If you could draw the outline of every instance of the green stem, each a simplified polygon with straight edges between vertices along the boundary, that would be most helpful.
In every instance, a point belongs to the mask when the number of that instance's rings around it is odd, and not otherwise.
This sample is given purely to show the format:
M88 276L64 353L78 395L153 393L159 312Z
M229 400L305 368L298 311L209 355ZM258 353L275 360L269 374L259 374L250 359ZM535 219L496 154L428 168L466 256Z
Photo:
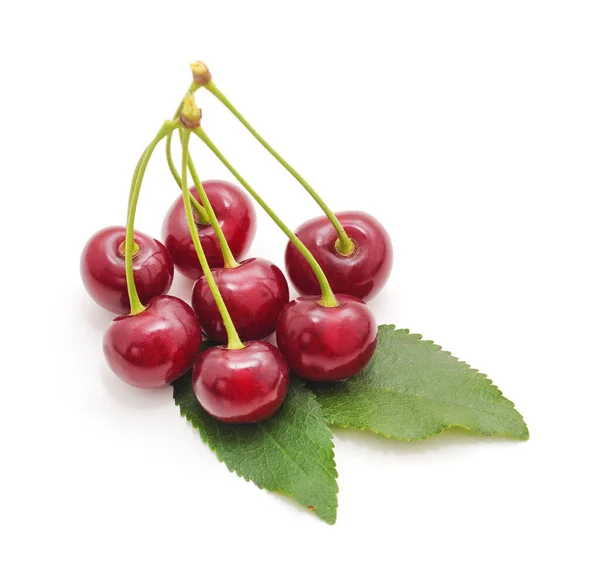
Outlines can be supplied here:
M321 290L322 296L320 303L324 306L329 307L336 307L339 305L324 273L320 266L312 254L300 240L283 222L264 201L261 197L235 169L229 162L212 141L205 132L201 126L193 131L207 146L240 183L286 235L289 239L301 253L315 274Z
M187 179L190 131L187 129L183 129L182 140L182 191L187 221L195 248L203 271L222 318L228 337L228 349L242 349L244 346L240 339L224 301L212 274L198 235L198 233L193 216L190 198L191 196L187 183Z
M166 156L169 169L175 181L180 189L182 188L181 178L174 164L172 156L171 144L172 140L172 132L167 136L166 145Z
M132 196L135 185L139 172L140 166L146 150L144 152L140 158L139 158L135 168L130 186L128 201L128 205L127 218L129 218L129 212L130 214ZM125 245L125 241L119 246L120 253L125 258L125 251L124 249ZM133 255L135 255L139 249L139 247L134 241L133 248Z
M125 243L125 264L127 288L130 304L130 314L135 315L144 311L145 307L141 302L135 286L133 271L134 233L134 227L136 210L142 183L145 172L151 156L158 143L169 133L175 128L173 122L165 122L155 137L143 153L136 167L130 191L127 220Z
M267 151L293 176L312 197L320 207L331 222L338 234L338 239L336 242L336 248L340 255L346 256L351 254L354 250L354 244L345 231L343 227L334 213L314 189L253 127L211 80L204 87L218 99L244 126Z
M172 132L168 134L166 142L166 158L169 169L176 183L181 190L182 188L182 182L176 167L175 167L172 156ZM198 214L199 223L205 225L210 222L207 212L201 204L196 199L193 195L190 198L194 211ZM188 89L188 93L193 93L201 87L193 82ZM183 103L183 98L174 115L173 120L177 120L181 111ZM194 173L192 170L192 176L194 179ZM179 131L181 138L181 128Z
M166 153L167 163L172 175L180 190L182 189L182 185L181 178L174 164L172 157L171 143L172 143L172 132L167 136L166 145ZM192 194L190 198L193 208L197 215L199 223L206 226L210 221L206 210L197 200ZM189 165L193 180L195 171L192 171L193 167L190 157Z
M189 156L188 167L197 190L208 215L208 219L214 230L223 256L224 264L224 268L234 268L239 266L233 255L211 204L204 188L199 178L192 160Z

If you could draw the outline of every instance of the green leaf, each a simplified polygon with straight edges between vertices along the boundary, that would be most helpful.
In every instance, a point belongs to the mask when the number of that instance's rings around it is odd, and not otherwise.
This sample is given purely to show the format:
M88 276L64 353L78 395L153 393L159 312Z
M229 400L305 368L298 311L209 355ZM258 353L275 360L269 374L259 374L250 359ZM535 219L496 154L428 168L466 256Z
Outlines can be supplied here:
M459 426L482 435L503 435L519 439L527 439L529 434L526 424L514 406L488 378L430 341L421 341L421 335L411 334L406 329L396 330L393 325L383 325L379 327L377 350L371 362L362 372L344 382L318 385L313 388L330 422L343 427L355 427L403 440L425 439L450 427Z
M338 492L331 431L321 407L310 390L297 380L291 380L288 394L283 405L274 416L262 423L251 425L235 425L218 422L207 414L198 403L191 382L191 372L173 383L175 403L179 406L182 416L186 417L199 432L201 437L227 466L229 470L265 489L284 493L296 499L299 503L308 507L329 524L335 524Z

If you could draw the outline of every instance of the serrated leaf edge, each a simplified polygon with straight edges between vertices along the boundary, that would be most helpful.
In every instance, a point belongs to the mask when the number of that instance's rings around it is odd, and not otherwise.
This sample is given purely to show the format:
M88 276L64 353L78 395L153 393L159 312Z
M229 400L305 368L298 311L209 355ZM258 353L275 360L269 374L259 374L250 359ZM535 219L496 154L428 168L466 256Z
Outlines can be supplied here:
M199 425L194 422L191 418L184 413L182 406L174 396L176 405L179 406L180 416L188 421L198 432L203 443L206 444L215 455L219 462L223 463L229 471L241 478L248 483L252 483L261 490L283 494L293 500L302 507L303 505L297 501L293 494L282 489L268 489L255 483L252 479L246 477L236 469L231 467L219 454L214 447L204 435ZM327 451L326 455L332 462L333 467L331 476L334 478L335 486L335 506L333 506L333 520L329 519L316 512L313 506L312 509L318 516L328 524L334 525L337 518L337 510L339 506L337 495L339 492L339 486L337 482L338 475L334 452L335 446L333 439L333 434L330 427L329 432L330 437L327 443L330 448ZM306 387L303 383L299 383L309 392L319 405L317 398L313 391ZM286 455L300 468L294 459L282 448ZM320 465L328 474L329 472ZM325 415L323 419L327 420Z
M328 417L329 423L337 426L341 428L355 428L361 431L367 430L375 434L383 436L387 438L392 438L406 442L422 441L441 434L447 429L452 428L462 428L478 436L506 436L520 440L528 440L530 436L528 428L523 416L515 407L515 405L511 400L504 396L503 392L497 387L487 375L463 361L452 355L452 353L443 349L442 346L431 340L423 339L423 335L416 333L411 333L409 329L403 328L399 329L393 324L381 324L378 329L391 330L393 335L398 334L404 334L424 343L428 343L435 347L437 351L446 355L455 360L459 364L466 366L469 370L482 376L492 389L496 392L496 396L502 396L512 408L521 418L523 425L524 431L522 435L506 435L502 433L493 432L489 433L481 432L463 425L458 424L442 425L439 431L428 434L423 437L407 439L402 437L397 436L392 433L384 433L368 427L367 425L361 427L341 423L335 420L335 417Z

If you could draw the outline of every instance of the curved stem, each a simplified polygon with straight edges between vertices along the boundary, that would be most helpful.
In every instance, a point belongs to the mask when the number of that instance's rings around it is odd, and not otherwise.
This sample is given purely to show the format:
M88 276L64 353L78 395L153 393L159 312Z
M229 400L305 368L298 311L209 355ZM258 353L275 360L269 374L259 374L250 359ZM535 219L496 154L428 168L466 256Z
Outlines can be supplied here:
M244 126L267 151L293 176L312 197L320 207L331 222L338 234L339 238L336 244L336 248L341 255L346 256L351 254L354 250L354 244L345 231L343 227L334 213L319 195L297 171L262 137L211 80L204 87L218 99Z
M210 223L214 229L222 254L225 268L234 268L239 266L233 255L205 191L199 178L192 159L189 155L189 143L188 145L188 158L187 165L195 187L201 198L204 206L199 203L194 196L190 194L190 200L195 211L198 216L199 223L203 225ZM167 136L166 147L166 155L169 168L174 178L180 189L182 189L182 181L173 162L171 150L172 132ZM193 93L201 87L193 81L187 93ZM174 119L178 119L180 113L183 107L183 99L176 110ZM180 140L182 140L182 128L179 129Z
M194 245L203 271L222 318L228 337L228 349L242 349L244 346L240 339L224 301L212 274L198 235L198 232L194 221L190 199L191 195L187 183L187 170L189 154L189 145L190 131L187 129L183 129L182 138L182 190L186 217Z
M172 141L172 132L167 136L166 145L166 157L169 169L175 181L181 190L182 185L181 178L174 164L172 157L171 143Z
M233 255L206 194L195 168L192 158L188 156L188 166L194 185L200 196L205 207L200 204L193 195L189 195L194 210L198 216L199 223L205 225L210 223L215 231L216 236L223 256L224 264L225 268L236 268L238 264ZM172 174L180 189L182 189L182 181L172 159L171 148L172 132L167 136L166 149L167 163Z
M134 191L139 174L142 162L146 156L149 147L147 147L138 161L135 169L130 188L128 203L126 231L124 246L124 251L121 251L125 259L125 265L126 283L130 308L130 314L135 315L145 310L137 292L133 272L133 256L136 246L134 239L134 231L135 207L132 205L134 196ZM123 249L122 243L119 249Z
M131 203L133 191L139 172L140 166L146 150L144 152L139 158L135 168L130 186L128 201L127 219L129 215L131 208ZM121 253L124 258L125 256L125 242L124 240L119 248ZM134 241L133 248L133 256L139 251L139 247Z
M233 255L207 195L199 178L192 160L188 155L188 167L193 179L195 188L199 194L206 211L208 219L214 230L222 253L225 268L234 268L239 266ZM188 153L189 155L189 145L188 147Z
M155 137L143 153L136 167L130 190L125 241L125 264L127 288L130 304L130 314L135 315L144 311L145 307L141 302L135 286L133 271L134 231L135 216L140 192L143 179L148 163L153 152L160 140L173 130L174 126L172 122L165 122Z
M166 144L166 158L169 169L176 183L181 190L182 187L182 182L176 167L175 167L172 156L172 132L170 132L167 137ZM194 196L189 196L193 207L198 216L199 222L204 225L210 223L207 212L202 205L198 202ZM183 98L174 115L173 120L177 120L181 111L183 103ZM188 92L193 93L201 87L193 82L188 89ZM181 138L181 129L179 129L180 136ZM194 172L192 172L192 177L194 177Z
M320 266L312 254L300 240L283 222L264 201L261 197L235 169L223 155L204 131L202 126L193 131L208 147L256 201L286 235L305 258L315 275L319 284L322 293L321 304L327 307L336 307L339 305L324 273Z
M172 144L172 132L167 136L166 145L166 158L169 169L175 181L180 189L182 189L182 184L181 179L172 159L171 142ZM206 210L196 199L192 194L190 198L193 208L197 215L200 224L207 225L210 221ZM192 176L194 176L194 172L192 172ZM190 162L191 164L191 157Z

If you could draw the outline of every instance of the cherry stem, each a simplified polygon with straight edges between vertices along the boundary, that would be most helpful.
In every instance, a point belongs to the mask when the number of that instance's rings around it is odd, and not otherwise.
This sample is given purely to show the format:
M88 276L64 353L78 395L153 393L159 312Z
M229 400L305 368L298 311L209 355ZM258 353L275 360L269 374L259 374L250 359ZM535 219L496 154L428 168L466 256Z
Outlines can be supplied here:
M180 189L182 188L181 178L173 162L171 149L172 133L167 136L166 151L167 162L172 175ZM192 194L190 198L194 210L197 214L199 223L203 225L210 223L207 212L203 206L199 203ZM196 180L195 171L190 157L190 161L188 165L192 174L192 178L196 186Z
M220 101L244 126L267 151L295 178L317 203L331 222L339 237L336 243L336 249L340 255L345 256L349 255L354 251L355 247L353 242L349 237L343 227L334 213L314 189L254 128L219 89L211 79L204 87Z
M127 287L130 306L130 315L135 315L143 312L145 308L140 299L136 289L133 271L133 254L135 246L134 239L134 227L136 210L142 183L145 172L151 156L158 143L169 133L175 128L175 123L167 120L163 125L155 137L145 150L140 159L136 167L132 181L129 198L125 242L125 266Z
M140 158L139 158L135 168L130 186L130 190L128 200L128 207L127 216L129 217L130 208L132 195L139 172L139 169L146 150L144 152ZM125 240L119 245L119 251L121 255L125 258ZM139 251L139 247L134 241L133 248L133 256Z
M195 186L205 207L209 221L215 232L222 254L225 268L234 268L239 266L229 246L222 229L217 219L216 215L203 186L196 172L193 162L189 161L188 167L194 181Z
M182 182L172 157L172 137L173 133L172 132L168 134L166 142L166 158L169 169L176 183L181 190L182 187ZM189 197L196 213L200 224L205 225L209 223L209 218L206 210L196 199L193 195ZM196 188L198 188L197 177L191 158L189 158L188 164ZM183 104L183 98L174 115L173 120L178 120ZM194 83L193 82L188 90L188 92L192 94L201 87ZM181 129L178 129L179 133L181 139Z
M198 175L191 157L189 157L188 166L195 188L199 193L206 208L192 195L190 195L192 206L196 214L200 225L204 225L211 224L214 230L223 256L224 264L225 268L234 268L239 265L233 255L208 199ZM170 169L180 189L182 189L181 179L172 159L171 148L172 133L167 136L167 160Z
M172 147L171 143L173 134L172 133L167 136L166 145L166 157L169 169L178 187L181 189L182 185L181 178L174 164L172 156Z
M271 218L301 253L304 257L314 273L320 286L322 296L320 304L327 307L337 307L339 304L322 269L312 254L294 233L283 222L265 202L262 198L248 183L230 163L220 151L208 136L201 126L192 131L207 145L207 146L231 173Z
M202 246L200 240L194 219L190 200L191 194L187 184L187 180L190 130L184 128L182 131L182 191L186 217L194 245L203 271L222 318L228 337L228 349L243 349L244 346L240 339L224 301L212 274Z
M190 194L190 200L195 211L198 216L198 223L202 225L211 224L215 232L223 258L225 268L234 268L239 266L233 255L198 175L192 159L189 155L189 143L188 146L188 158L187 165L196 189L200 196L204 206L199 203L194 196ZM166 148L167 161L172 174L181 190L183 184L172 159L171 149L172 131L167 137ZM192 97L194 93L199 87L194 82L188 94ZM183 98L176 112L175 118L178 119L183 107ZM179 128L180 139L182 142L182 128Z

